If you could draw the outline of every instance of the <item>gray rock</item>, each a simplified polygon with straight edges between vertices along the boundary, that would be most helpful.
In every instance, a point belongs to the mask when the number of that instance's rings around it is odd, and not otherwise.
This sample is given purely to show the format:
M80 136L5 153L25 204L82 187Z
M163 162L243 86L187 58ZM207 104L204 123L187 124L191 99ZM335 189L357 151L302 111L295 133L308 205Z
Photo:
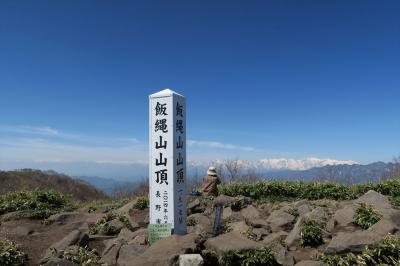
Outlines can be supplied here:
M45 251L45 255L42 261L46 261L47 259L51 257L52 251L55 250L59 252L66 250L69 246L75 245L84 247L88 245L89 240L89 236L86 234L78 230L73 230L61 240L53 244Z
M297 221L293 228L289 234L286 238L285 241L288 247L293 247L299 245L301 237L300 236L300 225L302 222L304 218L302 217L300 217Z
M249 220L256 219L260 218L260 214L258 210L258 209L251 205L246 206L248 207L242 208L240 211L240 213L245 219Z
M292 215L282 210L277 210L272 212L270 216L268 217L267 221L270 225L272 230L275 231L280 231L281 229L286 230L291 229L295 220L295 216Z
M151 245L144 253L136 257L129 265L131 266L164 265L171 265L177 262L179 255L183 254L194 253L198 253L199 249L197 245L198 240L198 236L195 234L187 234L182 236L174 235L160 240Z
M353 224L354 220L355 210L354 206L350 205L348 205L336 211L333 217L334 222L337 227L345 227L350 225Z
M193 232L197 234L203 234L212 233L213 226L213 222L210 216L209 216L202 214L194 214L189 216L190 217L195 220L196 225L192 227L189 232Z
M104 250L103 251L101 258L101 262L104 263L109 266L113 266L117 265L117 260L120 249L122 245L122 241L114 239L112 240L110 240L106 241L106 246Z
M193 200L189 202L188 201L187 211L188 215L196 213L203 213L205 210L205 206L202 205L199 199L200 198L197 198Z
M281 243L288 235L288 233L283 231L279 231L279 232L272 233L266 236L261 242L263 244L268 247L269 246L275 243Z
M179 255L178 264L180 266L202 266L204 265L204 261L201 255L199 254L181 254L183 255Z
M22 211L18 211L7 213L3 215L0 217L0 221L10 221L24 219L28 219L33 218L35 217L35 213L32 211L28 210L24 210Z
M114 211L117 214L121 215L125 215L129 214L130 211L133 207L135 203L135 200L133 200L129 202L123 206Z
M52 258L46 262L43 266L79 266L79 265L73 262L63 259L56 258Z
M109 234L110 231L119 233L121 230L121 229L125 227L124 223L117 219L115 219L108 222L103 225L102 226L99 231L102 234Z
M370 190L362 196L355 200L354 201L355 204L365 203L373 206L376 211L381 214L386 218L390 218L390 217L392 213L392 207L390 202L387 196L385 196L373 190Z
M18 226L14 228L13 228L10 233L15 235L22 236L26 236L31 235L34 231L34 230L28 227L24 226Z
M63 212L65 213L60 213L52 215L46 220L49 222L59 224L61 225L66 223L69 220L80 216L81 214L78 212Z
M229 251L235 250L256 249L264 246L260 243L256 242L249 239L237 232L228 232L230 233L223 234L213 238L209 238L204 244L207 249L212 250L218 253L223 253Z
M397 232L398 231L398 227L392 222L391 221L384 218L382 219L370 227L370 228L367 230L375 233L383 238L384 237L388 234L390 233L393 234Z
M296 208L300 216L304 216L306 214L312 211L312 210L309 204L308 203L305 203L298 205Z
M135 235L132 231L126 228L122 228L118 236L118 239L121 239L127 242L133 239Z
M320 220L326 220L328 216L328 214L324 208L322 207L316 207L315 209L305 215L307 217L311 219L322 221Z
M347 252L361 252L365 245L369 245L374 244L380 241L382 237L375 233L371 231L357 231L352 233L344 232L340 232L335 236L333 238L329 244L326 248L325 253L328 254L337 254Z
M219 196L215 198L213 202L214 206L229 206L233 201L234 203L235 199L236 198L228 196L224 195L219 195Z
M264 219L259 218L257 219L252 219L248 221L251 226L255 228L264 228L268 230L269 232L271 229L269 223Z
M133 261L141 254L143 254L147 248L146 246L133 244L127 244L129 245L124 245L120 248L118 256L118 265L121 266L131 266Z
M295 264L295 266L321 266L322 264L321 262L317 261L307 260L303 260L305 261L301 261Z
M279 243L275 243L269 246L269 247L272 251L273 252L278 263L282 265L289 266L294 265L294 259L292 255L288 252L286 247L283 246Z
M245 221L238 221L240 222L236 222L229 224L229 229L230 227L231 231L236 232L243 234L250 230L250 226L247 225Z
M145 245L148 243L148 239L147 236L143 235L139 235L135 237L135 238L128 242L128 244L132 244Z

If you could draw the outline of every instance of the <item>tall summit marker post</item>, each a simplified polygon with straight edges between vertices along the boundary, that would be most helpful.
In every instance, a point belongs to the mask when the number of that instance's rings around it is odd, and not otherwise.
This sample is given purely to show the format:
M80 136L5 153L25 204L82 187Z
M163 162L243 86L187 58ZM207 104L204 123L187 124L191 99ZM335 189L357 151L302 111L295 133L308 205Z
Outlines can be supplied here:
M186 125L185 98L181 95L169 89L166 89L149 96L149 154L150 158L149 162L150 208L150 215L149 238L154 237L154 241L163 236L162 230L165 236L168 230L174 234L186 234ZM161 235L157 238L157 232Z

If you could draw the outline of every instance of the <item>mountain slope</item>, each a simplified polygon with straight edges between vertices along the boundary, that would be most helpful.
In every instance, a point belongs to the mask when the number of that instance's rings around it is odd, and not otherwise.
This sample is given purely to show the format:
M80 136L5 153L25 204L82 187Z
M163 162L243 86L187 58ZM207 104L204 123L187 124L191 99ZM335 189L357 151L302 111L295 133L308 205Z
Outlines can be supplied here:
M87 201L103 199L107 197L106 195L84 181L79 180L75 180L67 176L59 174L53 171L49 171L45 172L37 170L27 169L22 170L5 172L0 170L0 194L16 191L23 189L50 188L60 192L78 201Z

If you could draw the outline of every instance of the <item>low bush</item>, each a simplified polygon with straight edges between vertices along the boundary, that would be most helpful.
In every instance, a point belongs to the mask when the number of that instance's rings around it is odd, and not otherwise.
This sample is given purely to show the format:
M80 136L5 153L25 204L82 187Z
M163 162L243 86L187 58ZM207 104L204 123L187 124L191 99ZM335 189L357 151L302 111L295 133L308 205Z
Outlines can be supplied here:
M346 266L365 265L369 266L376 265L389 265L398 266L400 263L400 238L399 238L390 234L377 244L365 247L361 254L357 254L349 253L342 255L333 255L323 256L321 259L324 264L330 266Z
M323 231L324 223L321 222L316 220L310 219L305 219L300 225L300 233L301 245L304 247L316 247L322 244L323 244Z
M42 219L47 218L51 215L59 212L72 210L76 207L61 194L56 191L48 189L36 189L32 191L25 191L15 192L9 193L0 197L0 215L11 212L18 211L33 211L33 217Z
M100 257L97 255L95 250L91 250L81 247L74 249L67 249L66 251L59 253L55 250L52 255L58 258L67 260L82 266L104 266L106 265L100 262Z
M135 209L143 210L147 208L149 204L149 200L148 197L139 197L137 198L136 199L133 205L134 210Z
M5 266L21 266L25 264L27 257L27 255L21 251L20 250L18 246L14 243L10 241L5 239L1 239L0 242L0 265Z
M108 222L109 222L116 219L122 222L126 228L131 229L132 229L131 225L127 217L123 215L119 215L112 212L110 212L105 215L95 223L89 225L89 233L94 235L99 233L100 232L106 235L115 235L119 233L121 229L109 225Z
M363 229L367 229L374 224L379 221L382 217L382 215L381 215L374 210L372 206L364 203L361 203L359 207L356 209L354 217L354 223L361 227Z
M280 265L276 260L273 254L270 249L266 248L262 248L260 249L256 249L236 251L231 251L227 252L220 256L218 260L220 265L233 266L271 266Z
M254 183L233 183L219 186L220 195L222 194L234 197L242 195L258 200L291 199L301 199L315 200L320 199L347 200L355 199L370 190L374 190L385 195L396 197L400 195L400 179L395 179L391 180L386 180L382 182L349 185L326 182L314 182L292 181L275 181L265 180Z

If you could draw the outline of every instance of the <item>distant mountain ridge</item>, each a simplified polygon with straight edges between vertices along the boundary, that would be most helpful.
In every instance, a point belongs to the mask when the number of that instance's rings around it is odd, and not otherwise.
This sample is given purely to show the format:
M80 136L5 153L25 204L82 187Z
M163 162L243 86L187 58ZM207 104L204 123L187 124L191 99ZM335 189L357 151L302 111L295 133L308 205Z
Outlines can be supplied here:
M299 180L309 181L313 180L324 181L331 181L350 184L351 183L358 183L372 181L377 181L384 176L387 175L390 170L390 163L378 162L367 164L367 165L356 164L348 165L343 164L341 165L328 165L321 167L316 167L305 170L289 170L270 172L264 174L264 177L272 179Z
M53 189L66 195L77 201L87 201L98 200L108 198L105 194L88 183L80 180L75 180L67 176L51 170L49 171L44 171L29 169L21 169L23 170L7 171L0 171L0 195L10 192L13 192L24 189L30 189L40 188Z

